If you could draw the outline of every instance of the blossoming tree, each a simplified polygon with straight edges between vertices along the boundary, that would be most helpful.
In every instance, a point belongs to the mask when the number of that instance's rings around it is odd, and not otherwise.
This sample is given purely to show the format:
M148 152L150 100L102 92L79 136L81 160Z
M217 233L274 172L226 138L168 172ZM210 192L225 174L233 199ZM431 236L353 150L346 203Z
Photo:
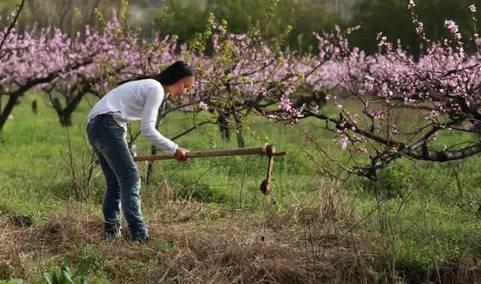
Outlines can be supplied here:
M37 86L51 82L58 77L65 76L70 72L92 63L94 56L100 52L99 48L87 49L73 46L72 42L67 35L58 29L52 28L41 29L33 28L20 34L14 30L10 31L3 47L11 52L4 58L0 67L0 95L8 97L8 101L0 112L0 130L2 129L18 100L22 96L28 91Z
M402 157L419 160L442 162L463 159L481 152L481 141L472 133L479 134L480 130L478 126L481 118L481 63L481 54L478 50L470 54L465 51L462 37L456 24L450 20L443 22L451 36L438 42L431 41L425 33L423 24L415 12L415 2L411 0L408 6L417 34L423 40L422 52L419 58L415 58L406 51L399 42L394 44L380 33L378 37L380 52L368 56L362 51L350 45L345 34L338 30L331 34L325 34L319 37L319 42L335 51L329 62L333 80L327 85L318 86L330 94L348 94L348 102L357 101L357 109L353 110L342 106L342 96L333 95L331 100L339 109L337 116L328 115L326 111L316 106L298 108L299 114L289 116L292 121L312 116L327 122L327 128L335 133L342 148L348 151L362 153L361 160L348 171L375 179L377 170ZM475 30L471 39L479 47L480 43L479 36ZM474 21L476 21L476 6L469 6ZM459 139L448 141L442 138L448 135L456 135ZM402 111L409 108L409 113Z

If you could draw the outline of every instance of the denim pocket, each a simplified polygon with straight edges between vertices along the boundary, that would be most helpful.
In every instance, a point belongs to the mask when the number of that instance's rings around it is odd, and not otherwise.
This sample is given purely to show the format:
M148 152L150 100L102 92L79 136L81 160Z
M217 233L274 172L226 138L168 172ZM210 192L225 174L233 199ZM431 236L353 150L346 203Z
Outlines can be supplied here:
M109 121L109 126L115 129L119 129L123 131L125 131L125 129L112 117Z

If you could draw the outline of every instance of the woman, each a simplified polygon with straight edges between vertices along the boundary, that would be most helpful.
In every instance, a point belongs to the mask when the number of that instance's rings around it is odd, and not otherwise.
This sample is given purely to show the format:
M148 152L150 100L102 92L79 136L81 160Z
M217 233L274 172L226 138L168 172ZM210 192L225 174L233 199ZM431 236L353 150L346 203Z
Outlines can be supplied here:
M110 91L96 103L88 115L89 122L87 128L89 140L96 153L106 180L107 188L103 203L104 225L104 231L106 239L114 239L120 236L120 210L121 206L129 228L131 240L145 241L148 237L148 232L141 212L140 199L140 176L129 150L126 140L126 123L133 120L141 120L141 132L147 138L159 149L181 161L186 160L187 149L181 148L158 132L155 126L159 108L164 98L164 94L168 93L172 96L180 96L185 94L185 90L191 88L194 82L194 71L189 65L182 61L177 61L153 78L134 80L123 83Z

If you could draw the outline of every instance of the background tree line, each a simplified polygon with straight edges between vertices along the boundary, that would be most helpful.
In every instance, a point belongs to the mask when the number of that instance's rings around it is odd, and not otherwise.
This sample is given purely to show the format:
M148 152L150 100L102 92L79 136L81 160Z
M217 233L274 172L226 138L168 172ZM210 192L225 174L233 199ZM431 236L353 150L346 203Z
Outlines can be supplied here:
M292 29L282 46L303 52L315 52L318 44L311 33L331 29L336 24L343 26L361 25L361 29L352 35L353 44L371 53L378 49L375 39L378 32L382 32L393 41L399 38L405 47L415 54L419 52L419 40L416 35L407 8L408 0L279 0L277 5L272 5L273 1L257 0L134 0L127 1L103 0L73 0L69 1L53 0L28 0L19 22L19 29L37 22L41 26L54 25L71 34L81 31L86 24L98 26L95 9L109 17L113 8L120 10L123 2L129 5L128 13L131 23L141 29L144 36L148 37L156 31L162 35L177 34L181 43L192 39L195 34L204 30L207 23L208 15L212 13L219 19L225 19L231 32L242 33L247 31L267 14L271 14L270 23L263 28L263 36L269 39L284 33L289 25ZM472 34L474 29L480 29L479 23L474 24L467 7L474 1L468 0L423 0L418 2L416 10L424 24L428 37L435 40L447 35L442 23L447 19L452 19L459 25L463 35ZM3 16L14 9L17 0L7 0L0 3L0 11Z
M375 40L378 32L383 32L392 42L399 38L404 46L414 54L418 54L420 42L419 38L416 34L414 25L412 24L410 15L407 7L409 0L362 0L356 6L353 18L349 22L354 25L361 24L362 26L361 30L353 34L352 43L371 53L377 51L378 47ZM448 19L455 21L459 26L463 38L468 39L472 37L473 33L481 27L479 22L474 23L468 7L472 4L479 4L479 2L470 0L420 0L416 2L416 12L423 23L427 36L434 41L447 36L447 32L444 26L444 21ZM466 45L471 51L475 45L471 43Z
M271 15L269 23L263 30L265 37L272 38L284 33L288 25L292 26L292 30L288 36L285 46L300 50L312 49L316 42L311 32L332 28L335 23L343 22L340 17L325 5L333 0L316 1L312 0L280 0L277 5L272 5L274 1L256 0L184 0L180 1L166 0L132 0L127 3L130 22L141 29L144 36L148 37L155 32L165 35L175 34L179 36L180 42L188 41L197 33L205 30L209 14L213 14L219 19L227 20L229 30L236 33L243 33L265 17L266 13ZM100 0L74 0L70 1L48 0L28 0L25 9L19 22L20 28L37 23L41 26L54 25L71 34L82 31L85 24L96 26L95 8L105 15L110 15L113 7L118 10L128 1ZM16 0L8 0L0 4L0 10L4 15L15 7Z

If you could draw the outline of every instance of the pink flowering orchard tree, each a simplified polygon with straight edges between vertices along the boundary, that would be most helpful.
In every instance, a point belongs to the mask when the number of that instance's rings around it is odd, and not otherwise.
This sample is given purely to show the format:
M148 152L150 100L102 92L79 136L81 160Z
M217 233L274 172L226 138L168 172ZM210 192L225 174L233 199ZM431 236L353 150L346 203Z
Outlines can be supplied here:
M4 45L15 26L18 20L18 18L20 14L23 9L25 2L25 0L22 0L19 4L16 11L13 15L13 19L8 19L10 18L4 19L0 16L0 26L2 26L6 23L6 28L0 30L0 63L2 63L5 58L6 57L11 55L12 50L7 48L4 48ZM2 95L0 92L0 112L2 109ZM7 22L10 20L10 23Z
M216 121L224 138L229 138L232 130L236 131L238 143L240 147L244 146L242 131L245 117L253 113L260 113L265 114L266 110L283 100L293 100L294 104L304 100L316 100L317 104L322 104L322 100L315 91L309 93L308 99L306 96L307 92L299 96L292 95L305 86L305 82L310 75L325 62L306 58L302 61L293 53L280 51L268 46L260 37L258 27L245 34L233 34L228 32L225 25L217 23L212 15L208 29L191 44L192 61L198 70L198 83L195 93L199 101L198 108L207 109L216 116ZM298 113L296 108L284 109L285 113ZM207 56L205 55L208 45L211 50Z
M77 34L76 38L71 41L68 51L71 55L80 53L84 50L100 50L93 57L90 63L73 70L55 78L50 82L38 85L37 88L45 93L44 97L57 114L60 122L62 126L72 126L72 121L71 116L80 103L85 94L94 92L93 85L99 82L103 78L100 74L102 72L100 63L102 56L111 50L115 50L115 46L111 43L112 37L109 32L101 33L92 30L87 26L83 35Z
M105 25L103 30L99 32L91 29L87 26L84 34L79 34L72 42L69 52L78 53L84 50L96 50L100 51L92 58L92 63L71 71L47 84L39 85L49 103L59 116L60 123L64 126L72 125L71 116L87 92L99 97L103 95L120 81L137 76L145 75L152 71L152 60L155 54L152 50L159 49L159 45L167 46L166 40L161 42L157 39L147 43L140 40L136 33L126 30L117 20L115 16Z
M245 118L253 113L292 124L309 117L324 121L326 128L334 133L341 148L353 154L358 153L350 172L375 178L377 170L402 157L440 162L466 158L481 152L481 145L474 135L480 132L481 51L467 52L464 47L466 41L471 40L478 48L481 44L480 36L474 30L472 38L463 38L454 22L447 19L444 24L450 36L438 42L431 41L424 31L423 24L416 14L414 0L408 4L416 31L424 45L419 59L412 56L398 43L393 43L380 33L378 38L379 52L370 56L350 45L347 36L356 29L340 30L316 35L319 41L319 54L303 56L267 45L261 38L258 27L245 34L233 34L228 32L225 24L219 24L212 16L205 32L198 35L190 44L179 47L175 37L160 38L155 36L147 42L134 31L127 29L114 18L100 31L87 30L73 39L58 29L30 29L19 35L14 28L3 28L1 52L3 56L0 67L0 94L8 99L7 105L0 107L0 130L20 97L34 87L41 89L64 125L71 124L70 117L86 92L101 96L124 80L155 75L175 60L184 59L197 69L197 82L192 95L182 100L168 100L161 108L157 127L168 114L185 109L194 113L207 110L213 115L205 121L193 120L195 125L176 136L186 135L204 124L216 123L226 139L235 130L240 147L244 145L242 133ZM446 135L461 137L456 142L444 143ZM476 22L476 7L472 5L468 9ZM139 135L132 132L130 143Z
M301 62L294 54L275 51L271 48L257 35L255 30L246 34L233 34L228 32L225 25L217 23L212 15L207 30L200 34L187 46L182 46L180 57L192 64L196 70L197 82L191 95L179 100L168 100L166 104L162 106L159 117L160 121L175 110L189 110L193 116L193 125L171 139L174 140L193 131L206 124L215 124L219 126L222 137L228 139L232 132L236 133L238 145L242 148L245 144L243 134L244 120L248 115L256 112L263 113L270 107L277 104L278 100L286 97L295 90L300 88L300 77L313 72L316 68L310 65L311 61ZM197 112L207 110L212 114L203 120L197 119ZM297 113L296 108L290 108L290 112ZM290 98L297 102L299 98ZM156 153L153 148L152 154Z
M297 108L299 113L284 118L290 120L297 120L309 117L314 117L327 122L327 128L336 134L341 147L347 151L361 153L361 159L348 171L375 179L377 170L402 157L419 160L442 162L462 159L481 153L481 142L477 136L473 135L481 132L478 126L481 118L481 53L479 49L481 42L475 30L471 39L463 39L456 24L450 20L443 22L450 36L438 42L431 41L424 31L423 24L415 12L415 2L411 0L408 6L417 33L424 43L420 58L413 58L399 43L393 44L382 33L378 36L380 51L376 54L368 56L358 49L351 47L345 35L339 30L331 34L325 34L319 38L321 45L331 48L336 53L326 65L335 78L328 85L322 84L318 86L332 95L330 99L339 110L337 115L327 115L327 112L315 105ZM464 40L473 40L479 50L469 54L464 49ZM476 8L473 4L469 9L476 22ZM322 78L324 70L320 69L312 76ZM350 104L357 102L355 108L344 107L343 102ZM443 139L446 135L458 137L450 140ZM288 104L288 108L294 108L293 104Z
M18 100L22 96L28 91L35 87L52 82L54 79L67 76L71 72L92 63L95 56L100 52L99 48L79 48L74 46L71 39L64 33L58 29L53 28L41 29L33 28L20 34L13 29L9 34L3 47L11 52L4 58L0 67L0 93L2 97L8 97L6 105L0 111L0 130L2 129Z

